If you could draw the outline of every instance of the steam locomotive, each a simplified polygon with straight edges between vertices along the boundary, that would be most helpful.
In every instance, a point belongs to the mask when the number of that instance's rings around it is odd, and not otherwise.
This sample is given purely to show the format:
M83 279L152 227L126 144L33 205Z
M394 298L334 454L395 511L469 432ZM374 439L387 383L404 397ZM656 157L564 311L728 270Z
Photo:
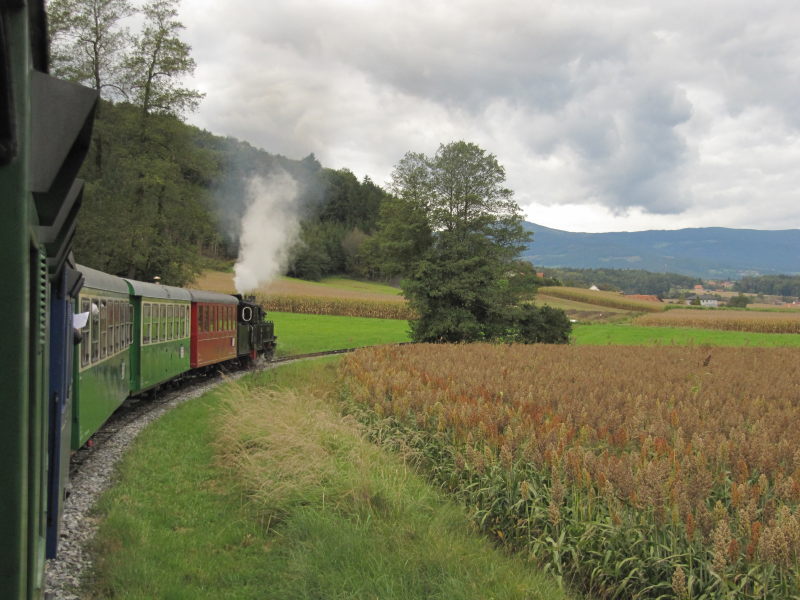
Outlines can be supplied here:
M97 98L96 92L49 76L44 0L4 0L0 2L0 197L4 214L0 222L0 303L3 333L0 349L0 514L0 598L11 600L42 598L45 558L56 555L62 501L71 450L80 447L127 397L156 389L164 383L225 365L253 361L274 351L276 337L262 309L252 299L124 279L74 264L70 252L84 187L76 177L88 150Z

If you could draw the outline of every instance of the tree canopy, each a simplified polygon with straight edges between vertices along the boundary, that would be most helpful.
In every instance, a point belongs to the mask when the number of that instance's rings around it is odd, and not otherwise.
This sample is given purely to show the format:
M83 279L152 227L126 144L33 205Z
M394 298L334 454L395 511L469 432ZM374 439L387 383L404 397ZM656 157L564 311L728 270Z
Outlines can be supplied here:
M449 342L506 339L523 340L521 299L535 290L532 269L522 267L516 258L532 235L523 229L521 210L514 200L512 191L505 187L505 171L494 156L473 143L459 141L441 146L433 157L407 152L394 169L390 188L396 198L385 203L381 213L380 227L372 245L381 266L390 273L403 276L403 291L420 318L412 323L412 335L415 340ZM530 307L526 312L526 323L533 323L529 313L537 309Z

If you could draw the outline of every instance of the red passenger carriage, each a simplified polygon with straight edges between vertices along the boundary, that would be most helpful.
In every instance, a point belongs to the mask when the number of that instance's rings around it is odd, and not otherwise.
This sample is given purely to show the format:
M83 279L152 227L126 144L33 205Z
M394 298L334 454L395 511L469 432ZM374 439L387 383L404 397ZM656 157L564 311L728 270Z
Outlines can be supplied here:
M236 340L237 336L237 309L238 301L235 297L219 293L195 290L190 290L191 298L191 331L190 362L192 369L222 362L236 358L237 354Z

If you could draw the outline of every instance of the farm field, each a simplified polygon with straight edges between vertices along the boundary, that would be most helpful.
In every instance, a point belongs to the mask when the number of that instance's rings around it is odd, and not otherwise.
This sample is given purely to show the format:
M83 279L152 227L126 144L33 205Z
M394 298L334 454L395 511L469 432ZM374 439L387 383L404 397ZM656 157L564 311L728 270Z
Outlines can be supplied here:
M475 523L501 543L523 553L594 598L735 598L780 600L800 594L800 432L800 384L794 376L800 350L791 348L740 348L521 346L473 345L462 346L420 345L363 350L344 358L342 371L352 411L374 437L416 459L434 481L449 491L468 508Z
M567 299L549 295L540 291L534 298L534 304L538 306L546 305L555 308L564 310L569 318L581 322L613 322L627 319L635 312L627 309L610 307Z
M619 309L636 312L659 312L665 310L667 305L663 303L651 302L637 299L627 298L619 293L589 290L580 288L548 286L539 288L539 294L547 296L589 304L606 308Z
M319 282L307 281L283 276L254 291L258 294L263 295L309 296L346 298L364 300L403 301L401 293L399 289L383 284L359 281L337 277L327 278ZM207 270L193 283L188 287L232 294L235 290L233 283L233 273Z
M425 483L404 462L365 441L353 421L341 417L333 402L325 399L335 391L336 361L325 359L293 364L249 376L179 407L144 431L119 466L116 485L104 495L98 508L99 530L94 546L95 569L80 598L231 600L268 600L336 598L399 600L498 598L513 600L563 600L568 598L553 578L534 571L526 560L510 557L471 531L462 511Z
M269 312L268 318L274 321L276 334L278 338L277 351L278 356L301 354L381 344L388 344L408 341L408 322L403 320L357 317L352 317Z
M255 300L268 311L288 312L315 315L327 315L380 318L387 319L402 319L407 320L414 317L414 313L404 300L393 301L349 298L343 298L331 296L307 296L293 295L257 294Z
M741 310L708 310L674 309L660 314L641 315L634 320L635 324L646 326L685 327L694 327L735 331L746 331L764 333L774 333L795 334L800 333L800 311L763 311Z
M639 326L632 324L612 324L595 323L591 324L574 324L570 343L578 345L620 345L653 346L676 345L682 346L701 345L738 347L742 346L759 347L800 347L800 337L796 334L761 333L742 331L732 331L686 327L667 327Z

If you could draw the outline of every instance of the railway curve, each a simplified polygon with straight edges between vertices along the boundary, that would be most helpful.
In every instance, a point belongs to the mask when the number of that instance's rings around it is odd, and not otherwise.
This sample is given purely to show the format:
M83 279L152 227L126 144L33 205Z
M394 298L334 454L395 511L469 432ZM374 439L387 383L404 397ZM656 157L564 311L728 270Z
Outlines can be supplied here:
M59 553L58 558L47 560L46 573L46 592L48 600L80 600L78 593L81 578L93 564L87 548L97 529L98 522L90 513L102 493L111 485L115 465L139 433L148 425L172 409L188 401L199 397L223 383L233 381L253 371L253 368L220 373L213 377L194 378L176 388L162 390L152 398L129 398L92 438L91 442L73 454L70 463L69 494L65 503ZM361 348L348 348L280 357L256 366L257 369L271 368L283 363L349 353Z

